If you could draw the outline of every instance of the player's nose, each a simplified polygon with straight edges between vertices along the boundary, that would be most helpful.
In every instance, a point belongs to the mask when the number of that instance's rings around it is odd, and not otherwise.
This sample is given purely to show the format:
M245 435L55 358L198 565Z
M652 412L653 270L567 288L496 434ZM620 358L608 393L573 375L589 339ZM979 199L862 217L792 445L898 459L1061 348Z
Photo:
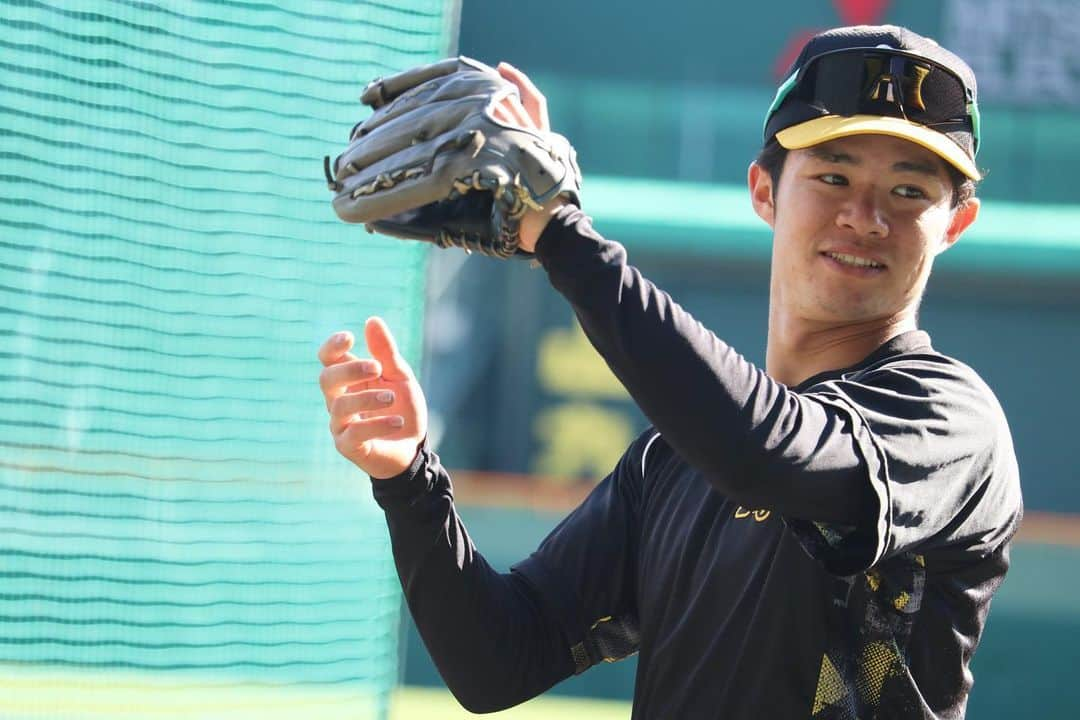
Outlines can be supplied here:
M871 187L866 189L854 191L843 201L838 209L836 217L837 225L845 229L853 231L860 237L868 237L883 238L889 235L889 225L887 216L875 192Z

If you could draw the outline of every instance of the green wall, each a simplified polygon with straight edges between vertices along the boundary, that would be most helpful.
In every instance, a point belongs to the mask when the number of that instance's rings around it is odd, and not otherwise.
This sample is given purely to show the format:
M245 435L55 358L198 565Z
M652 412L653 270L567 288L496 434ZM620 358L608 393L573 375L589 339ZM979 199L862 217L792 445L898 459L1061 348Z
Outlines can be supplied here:
M966 39L982 27L971 20L972 0L879 0L873 3L836 0L777 0L750 3L704 2L662 5L644 0L620 2L575 2L560 0L541 4L501 3L464 0L459 50L491 63L506 59L531 74L548 98L553 127L574 142L585 175L614 175L742 184L746 166L760 148L763 117L789 61L809 33L852 22L897 23L943 41L959 32ZM1065 88L1021 103L1005 91L982 96L983 141L977 162L988 172L981 195L1026 202L1080 202L1073 176L1080 163L1080 108ZM1069 29L1067 3L1050 14L1046 0L1016 0L1015 34L1030 45L1042 39L1049 54L1042 58L1054 67L1071 64ZM1019 61L1009 47L997 48L1000 21L967 45L997 52L968 58L974 67L1012 66ZM1003 2L983 2L987 10L1001 16ZM1052 32L1057 15L1065 17L1056 33ZM957 17L968 17L968 25L959 25Z

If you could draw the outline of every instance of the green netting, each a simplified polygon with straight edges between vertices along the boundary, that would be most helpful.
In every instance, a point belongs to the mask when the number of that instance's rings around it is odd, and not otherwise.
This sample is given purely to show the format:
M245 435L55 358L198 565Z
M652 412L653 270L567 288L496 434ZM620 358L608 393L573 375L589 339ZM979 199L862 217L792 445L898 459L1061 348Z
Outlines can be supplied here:
M338 151L361 110L356 97L369 77L435 59L449 49L456 4L449 0L342 1L308 0L145 2L79 2L0 2L0 554L0 713L1 717L381 717L397 675L398 589L381 514L371 500L367 479L334 453L318 388L316 346L334 329L358 329L370 313L387 317L410 359L419 357L424 247L380 239L335 220L322 176L321 157Z

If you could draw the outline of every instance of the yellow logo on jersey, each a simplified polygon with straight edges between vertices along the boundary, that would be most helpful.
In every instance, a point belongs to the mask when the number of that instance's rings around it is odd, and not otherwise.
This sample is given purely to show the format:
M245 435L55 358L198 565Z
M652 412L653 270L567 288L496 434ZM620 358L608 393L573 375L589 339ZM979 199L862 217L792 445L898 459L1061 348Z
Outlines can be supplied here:
M738 506L733 516L737 519L747 518L752 516L756 522L764 522L770 515L772 511L765 509L747 509L742 506Z

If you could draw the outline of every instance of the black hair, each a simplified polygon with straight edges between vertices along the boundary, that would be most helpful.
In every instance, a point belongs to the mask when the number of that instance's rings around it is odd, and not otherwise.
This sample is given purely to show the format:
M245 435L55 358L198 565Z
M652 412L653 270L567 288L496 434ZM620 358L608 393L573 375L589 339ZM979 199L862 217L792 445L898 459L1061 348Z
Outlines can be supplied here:
M763 147L754 161L768 173L772 181L773 191L775 193L788 152L774 137ZM952 207L956 208L964 204L974 196L977 184L948 162L944 163L953 187Z

